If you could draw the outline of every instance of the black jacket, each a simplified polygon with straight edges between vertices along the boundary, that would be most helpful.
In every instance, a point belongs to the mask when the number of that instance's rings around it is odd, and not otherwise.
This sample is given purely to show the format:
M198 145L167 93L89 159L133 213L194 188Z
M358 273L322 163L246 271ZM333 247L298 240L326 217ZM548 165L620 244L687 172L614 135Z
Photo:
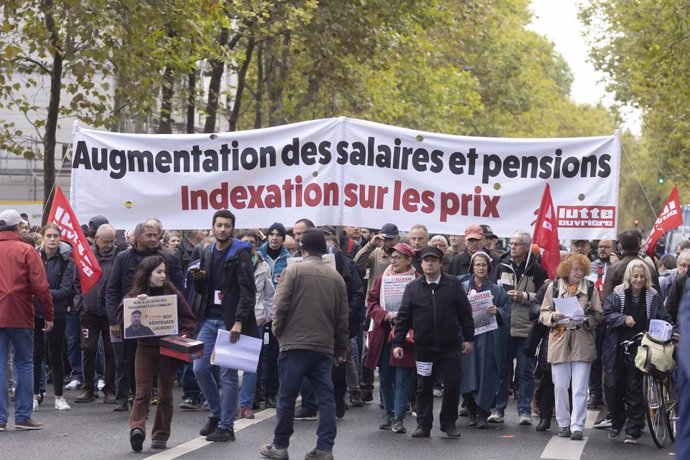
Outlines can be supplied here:
M620 345L619 333L622 328L627 328L624 323L627 315L624 310L625 306L625 294L624 285L618 285L606 299L603 308L604 312L603 321L605 325L605 334L602 349L602 361L605 371L609 373L613 373L616 365L617 350ZM649 322L653 319L660 319L672 323L672 318L668 315L660 298L656 291L644 289L644 300L648 322L643 329L648 330Z
M447 351L460 346L461 340L471 342L474 338L474 323L471 306L460 281L455 277L443 273L435 289L432 288L423 276L409 283L405 289L401 305L398 312L395 336L393 342L394 347L401 347L409 328L414 328L415 349L421 349L426 351L439 352Z
M116 318L116 310L118 306L127 293L131 290L134 276L138 267L142 260L149 256L156 255L162 256L165 260L169 272L168 276L171 281L179 291L184 291L184 275L177 259L171 252L157 248L150 252L142 252L133 247L117 254L115 258L108 280L105 297L106 305L106 311L110 325L114 325L118 324Z
M106 292L109 276L111 272L118 249L114 247L109 253L103 254L95 243L91 248L95 257L98 262L102 272L98 282L85 294L78 292L75 302L77 305L77 310L94 315L102 316L106 316L106 305L105 300Z
M55 319L64 319L67 312L70 311L73 305L74 293L75 267L71 255L72 248L65 243L61 243L61 247L57 254L52 257L48 258L44 251L40 252L45 268L51 295L53 300ZM37 317L39 309L35 307Z
M221 303L224 324L227 330L230 330L236 321L242 322L242 334L254 337L259 337L254 309L256 301L256 288L251 257L251 245L233 238L223 263L223 279L221 287ZM200 262L200 269L207 272L206 278L193 282L199 300L194 305L194 312L200 327L204 320L208 302L209 288L208 283L211 278L210 271L213 265L212 258L216 243L206 247Z

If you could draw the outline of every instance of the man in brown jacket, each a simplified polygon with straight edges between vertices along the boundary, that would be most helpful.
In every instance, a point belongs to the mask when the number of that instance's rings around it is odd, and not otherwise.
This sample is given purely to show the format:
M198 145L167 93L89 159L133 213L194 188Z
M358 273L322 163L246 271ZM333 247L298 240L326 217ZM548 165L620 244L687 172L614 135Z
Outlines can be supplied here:
M280 386L277 404L277 418L273 443L262 446L260 452L265 458L288 459L289 440L292 434L296 400L303 378L309 379L316 396L319 416L316 448L308 453L304 459L333 459L332 451L336 434L335 401L331 373L333 361L338 365L345 363L348 344L348 301L345 283L339 274L323 264L322 255L328 251L323 231L316 229L307 229L301 239L302 262L289 265L284 269L274 297L272 330L280 345L278 364Z

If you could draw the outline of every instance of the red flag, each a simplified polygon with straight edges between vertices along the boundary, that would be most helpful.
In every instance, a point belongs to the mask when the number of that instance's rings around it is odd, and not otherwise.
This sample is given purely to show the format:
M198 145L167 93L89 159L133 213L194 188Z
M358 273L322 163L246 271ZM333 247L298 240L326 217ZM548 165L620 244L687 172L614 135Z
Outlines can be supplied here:
M554 279L557 273L557 269L560 262L560 248L558 234L558 228L555 210L551 196L549 184L547 182L543 193L535 226L533 237L533 242L539 246L542 250L541 264L548 274L549 279Z
M57 224L61 229L61 240L69 243L72 247L72 257L79 274L80 283L83 294L87 294L92 287L98 282L102 271L78 222L69 202L62 191L60 187L56 187L54 199L49 213L48 222Z
M654 254L654 248L658 240L662 235L676 227L683 225L683 220L680 211L680 201L676 184L674 187L659 216L654 224L649 236L643 246L643 250L652 257Z

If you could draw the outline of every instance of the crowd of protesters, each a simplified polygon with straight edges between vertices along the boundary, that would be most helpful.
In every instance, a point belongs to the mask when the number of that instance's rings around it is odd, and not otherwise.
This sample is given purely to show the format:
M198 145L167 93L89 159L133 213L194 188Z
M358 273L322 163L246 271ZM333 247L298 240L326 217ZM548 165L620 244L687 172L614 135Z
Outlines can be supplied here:
M15 399L14 429L41 429L31 413L44 408L47 382L52 382L55 410L72 410L71 403L91 403L100 399L117 411L129 411L130 443L135 452L143 449L150 405L158 405L152 429L151 448L166 449L173 415L172 387L175 380L184 388L180 410L209 411L198 432L210 442L235 441L234 425L237 418L254 418L254 411L276 407L277 419L274 441L260 448L266 458L286 458L294 420L319 420L316 447L305 458L332 458L337 420L349 409L380 400L382 420L377 428L406 434L405 418L417 417L413 438L431 436L434 396L442 397L439 429L449 437L460 438L459 416L468 416L466 425L480 429L505 422L505 412L511 393L517 400L518 423L542 431L550 430L555 415L557 436L582 441L587 409L602 410L594 428L609 429L609 439L636 444L644 425L640 371L625 357L619 343L646 329L653 318L676 323L690 264L690 242L681 243L676 252L654 260L641 253L642 234L624 230L616 240L572 241L569 250L563 247L557 277L549 280L529 232L518 230L500 239L487 224L475 223L456 235L433 235L420 223L403 232L392 222L379 228L316 226L310 219L298 219L293 224L276 222L263 229L239 230L234 213L224 210L214 213L210 230L166 231L161 221L153 217L127 231L117 231L104 216L94 216L83 228L102 271L98 284L83 294L68 244L60 241L61 228L53 223L38 229L12 209L0 212L0 250L6 260L0 265L0 431L6 431L11 398ZM124 339L123 299L176 295L180 334L204 343L204 356L188 364L159 354L157 338ZM212 366L210 359L219 329L228 330L233 343L245 335L264 339L257 373L238 374L237 370ZM496 328L476 334L470 297L487 292ZM575 297L586 315L573 323L556 310L553 299ZM402 299L393 311L387 282L404 280ZM323 254L332 254L335 270L323 269ZM301 407L294 408L298 392L302 395ZM378 372L379 392L373 391ZM71 398L64 390L78 390Z

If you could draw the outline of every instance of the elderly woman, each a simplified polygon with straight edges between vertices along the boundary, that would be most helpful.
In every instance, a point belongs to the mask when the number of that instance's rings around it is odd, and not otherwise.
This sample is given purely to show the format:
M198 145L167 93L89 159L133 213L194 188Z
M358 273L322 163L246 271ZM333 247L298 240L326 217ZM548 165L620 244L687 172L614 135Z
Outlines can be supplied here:
M557 271L558 278L551 283L545 294L541 309L540 320L545 326L550 327L547 360L551 364L556 410L556 417L559 427L558 437L568 437L574 440L582 440L587 411L587 400L588 386L591 363L596 359L595 334L595 327L601 318L602 309L599 297L594 291L593 283L583 277L590 272L590 261L585 255L573 253L567 256L560 264ZM582 311L568 317L555 306L555 299L566 299L574 296ZM569 406L569 387L572 387L572 415Z
M396 433L406 433L403 421L405 416L409 385L415 365L413 345L407 342L403 347L404 355L403 359L396 359L391 352L392 347L390 339L403 289L402 283L411 281L418 276L412 262L415 256L414 248L404 243L398 243L393 248L390 258L391 263L375 281L369 293L367 301L368 313L372 320L373 328L368 334L369 352L362 365L372 370L379 366L380 388L387 419L378 428L391 430ZM384 286L395 282L400 294L399 299L392 298Z
M485 252L476 252L471 259L468 275L463 275L459 277L465 290L468 295L488 291L492 294L492 305L486 312L495 317L499 328L479 334L475 333L473 349L468 355L464 355L462 361L463 376L460 389L467 407L470 419L469 425L482 429L488 428L487 420L498 389L498 383L507 363L507 352L510 321L510 300L505 290L492 282L488 278L491 271L491 258Z
M642 386L642 372L636 368L631 359L626 359L621 342L628 340L637 334L648 330L650 319L660 319L672 322L658 294L651 286L651 274L649 266L642 260L637 259L629 262L624 273L623 284L616 286L611 294L606 298L604 306L604 322L606 326L602 356L605 372L605 388L608 407L612 417L612 427L608 437L613 441L619 438L625 424L626 428L625 443L635 444L640 436L644 417Z

